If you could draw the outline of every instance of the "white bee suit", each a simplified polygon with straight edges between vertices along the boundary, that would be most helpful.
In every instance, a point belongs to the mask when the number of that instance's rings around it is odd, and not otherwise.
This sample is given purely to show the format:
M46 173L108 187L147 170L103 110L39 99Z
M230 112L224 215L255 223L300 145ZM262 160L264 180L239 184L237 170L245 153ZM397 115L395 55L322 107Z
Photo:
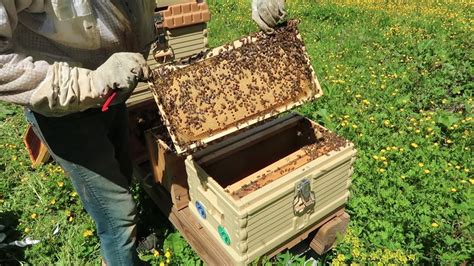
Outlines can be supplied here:
M61 116L101 105L110 89L133 89L138 79L149 73L144 58L136 52L146 53L147 46L152 42L154 37L153 14L155 2L151 0L138 1L131 0L0 0L0 100L21 104L39 113L49 116Z

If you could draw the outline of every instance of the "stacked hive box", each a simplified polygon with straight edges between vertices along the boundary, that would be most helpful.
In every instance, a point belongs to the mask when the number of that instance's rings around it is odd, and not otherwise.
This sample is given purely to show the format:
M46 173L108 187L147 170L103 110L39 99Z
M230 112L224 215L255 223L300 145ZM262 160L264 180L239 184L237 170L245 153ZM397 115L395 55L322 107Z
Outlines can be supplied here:
M159 11L162 20L158 27L164 31L164 36L166 40L167 44L171 51L175 60L179 60L185 58L198 54L206 50L207 42L207 23L210 19L210 13L206 3L197 3L196 1L188 2L187 3L177 4L168 7L167 9Z
M163 43L158 43L151 49L147 59L147 63L151 69L154 69L163 63L168 63L174 60L180 60L197 55L205 51L208 43L207 36L207 23L210 19L210 13L206 3L197 3L196 0L156 0L156 7L161 18L161 22L157 26L157 30L163 34ZM151 94L146 83L139 83L137 87L126 103L130 107L140 104L152 98Z

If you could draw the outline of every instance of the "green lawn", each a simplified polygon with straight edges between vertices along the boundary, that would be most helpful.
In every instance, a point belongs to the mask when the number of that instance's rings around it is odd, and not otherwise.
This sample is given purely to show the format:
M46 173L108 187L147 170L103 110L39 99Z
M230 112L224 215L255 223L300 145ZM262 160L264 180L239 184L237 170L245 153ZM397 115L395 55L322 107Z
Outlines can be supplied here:
M347 209L352 218L347 235L332 252L319 260L336 263L382 264L395 263L459 264L474 257L473 217L474 213L473 116L473 5L464 3L436 4L396 3L385 1L361 4L356 1L288 1L290 17L301 19L301 31L325 96L297 110L355 143L358 150L349 203ZM26 127L21 108L0 103L0 223L6 224L9 241L27 237L42 240L40 244L24 249L0 249L0 264L13 263L17 260L36 265L56 263L64 265L98 264L100 255L98 243L92 221L85 213L69 181L55 164L49 164L35 170L30 168L26 152L21 140ZM208 0L213 16L210 26L210 46L219 45L256 30L250 18L250 1ZM140 201L142 232L155 231L164 239L158 254L144 254L144 258L155 264L166 260L164 254L168 248L171 252L170 264L181 264L197 260L196 256L177 233L173 232L146 197L137 191L137 198L144 198ZM276 261L283 263L291 258L298 264L304 260L288 254L281 254ZM58 224L60 229L59 234L52 234Z

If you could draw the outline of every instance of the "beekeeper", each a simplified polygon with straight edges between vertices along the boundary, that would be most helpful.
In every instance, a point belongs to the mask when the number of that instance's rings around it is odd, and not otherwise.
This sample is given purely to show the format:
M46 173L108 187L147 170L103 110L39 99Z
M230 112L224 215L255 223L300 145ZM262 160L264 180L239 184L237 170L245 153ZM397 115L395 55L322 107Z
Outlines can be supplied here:
M61 166L70 178L86 209L96 223L103 258L108 265L133 265L138 263L135 245L136 207L129 189L132 172L132 168L128 143L128 118L125 101L140 80L146 80L150 72L143 55L147 54L149 46L155 39L153 17L155 0L0 0L0 100L25 106L27 120L46 145L55 161ZM262 30L271 34L275 25L284 15L284 0L254 0L252 4L252 16ZM102 112L100 108L113 91L119 95L107 112Z

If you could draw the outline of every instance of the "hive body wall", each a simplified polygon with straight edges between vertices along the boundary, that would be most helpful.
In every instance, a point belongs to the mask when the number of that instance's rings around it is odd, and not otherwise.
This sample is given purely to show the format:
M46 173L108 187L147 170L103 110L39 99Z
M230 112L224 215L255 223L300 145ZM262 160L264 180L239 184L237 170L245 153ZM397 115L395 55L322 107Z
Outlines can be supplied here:
M190 200L189 207L200 222L226 249L232 257L235 265L245 265L275 249L293 237L317 224L328 215L344 206L349 195L350 177L356 152L352 144L318 158L290 172L269 184L240 199L233 197L202 169L193 157L189 156L186 161L186 169L188 177ZM309 180L315 196L315 204L311 210L301 215L295 215L293 207L295 196L295 185L304 179ZM226 244L218 230L220 226L224 228L230 239L230 243ZM205 219L196 206L197 201L205 211Z

